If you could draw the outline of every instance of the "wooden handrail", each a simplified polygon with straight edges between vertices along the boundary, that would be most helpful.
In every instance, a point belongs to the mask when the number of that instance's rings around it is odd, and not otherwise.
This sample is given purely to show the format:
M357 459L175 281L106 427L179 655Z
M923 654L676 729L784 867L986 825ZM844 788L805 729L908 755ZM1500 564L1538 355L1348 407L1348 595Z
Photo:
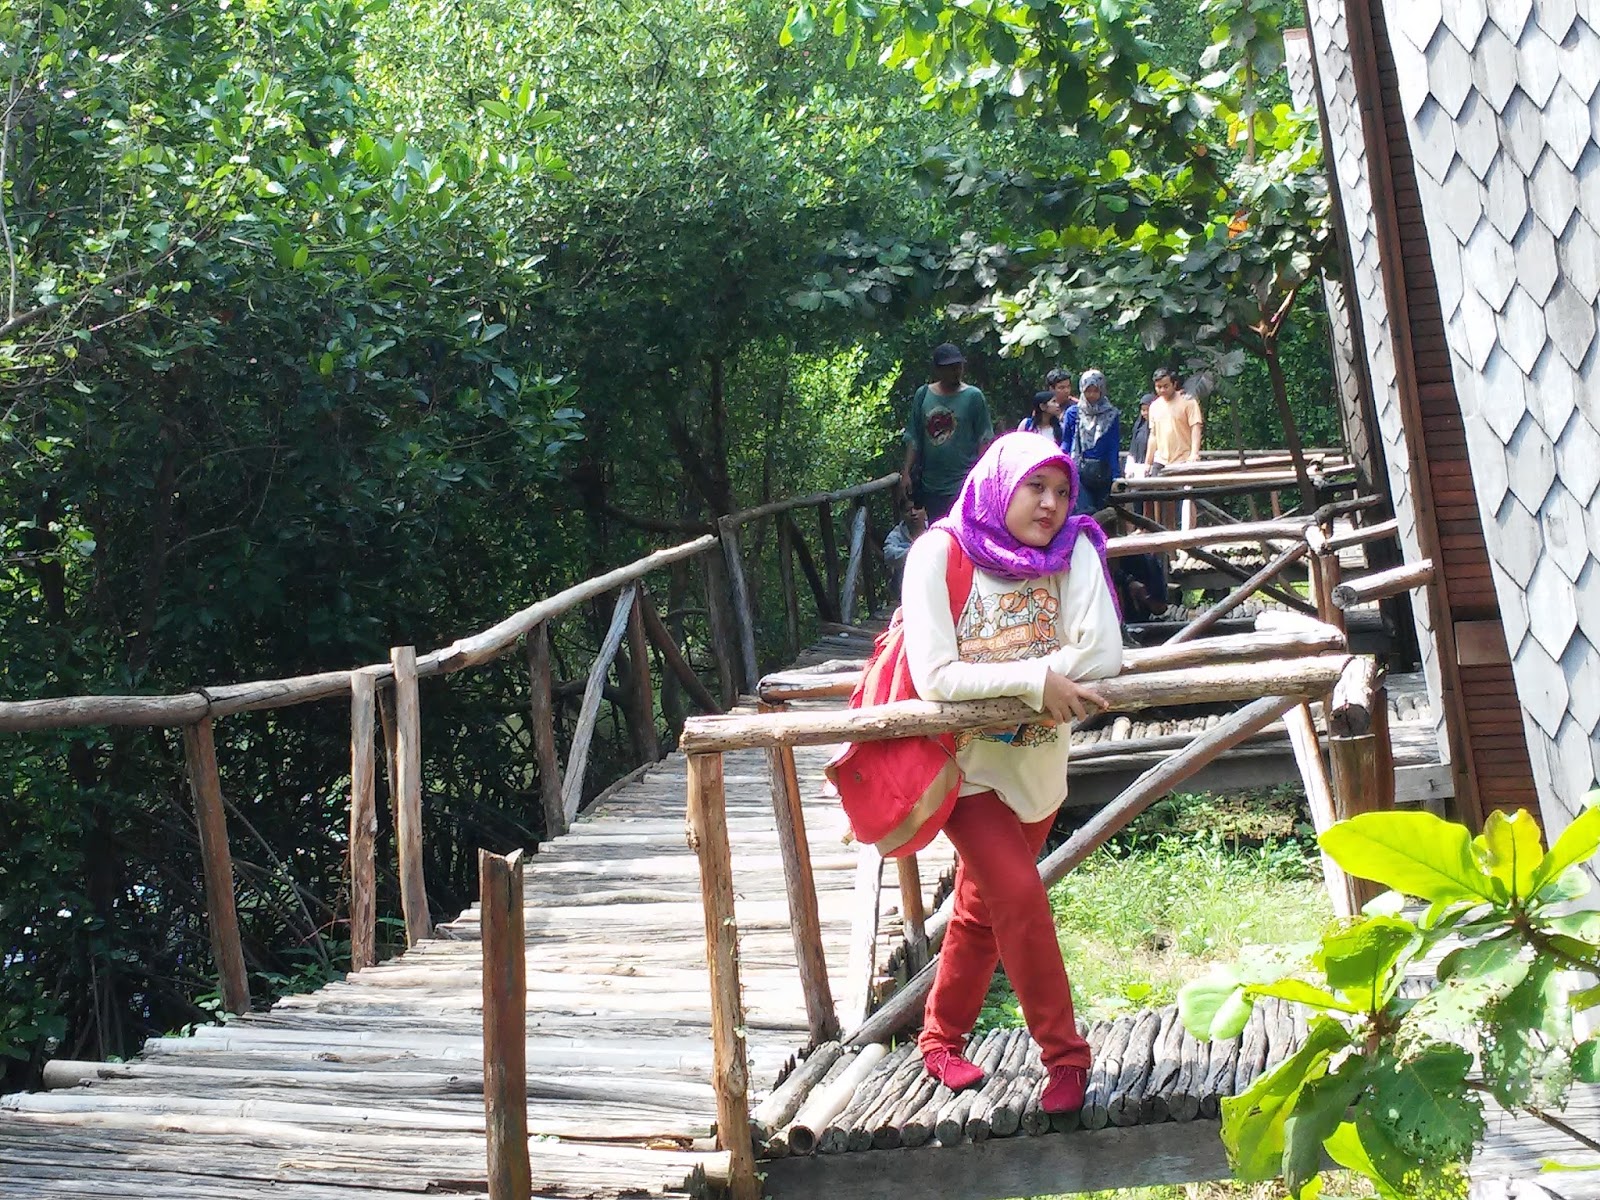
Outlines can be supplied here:
M0 731L48 730L81 726L179 726L247 711L281 708L349 694L353 670L370 670L379 683L394 678L391 664L385 664L286 678L198 688L190 692L155 696L89 696L0 702ZM591 578L531 605L489 629L417 658L416 671L418 679L451 673L487 662L509 650L523 634L579 605L676 562L695 557L719 546L717 538L709 535L656 552L603 575Z
M1035 722L1040 713L1015 697L955 703L905 701L857 709L753 716L737 714L688 718L680 739L680 749L691 754L792 745L813 745L925 735ZM1241 665L1233 664L1120 676L1091 684L1106 699L1108 711L1129 711L1155 706L1254 699L1265 695L1316 696L1332 689L1349 656L1337 653L1306 658Z
M1407 563L1391 569L1374 573L1339 584L1332 592L1333 603L1341 609L1348 609L1369 601L1380 600L1427 585L1433 580L1434 572L1432 559L1423 559L1414 563Z
M1122 675L1138 674L1223 663L1240 663L1311 656L1345 649L1347 639L1335 627L1308 619L1294 628L1224 636L1124 651ZM768 703L848 697L862 676L860 668L826 673L779 672L762 678L758 691L760 699Z
M1190 529L1132 534L1107 539L1107 557L1114 558L1138 554L1167 553L1212 545L1263 541L1273 539L1299 540L1314 521L1310 516L1298 519L1239 523L1231 525L1199 526Z
M796 509L852 500L892 488L900 482L899 472L832 492L818 493L771 502L719 518L719 525L738 527L764 517L791 511Z

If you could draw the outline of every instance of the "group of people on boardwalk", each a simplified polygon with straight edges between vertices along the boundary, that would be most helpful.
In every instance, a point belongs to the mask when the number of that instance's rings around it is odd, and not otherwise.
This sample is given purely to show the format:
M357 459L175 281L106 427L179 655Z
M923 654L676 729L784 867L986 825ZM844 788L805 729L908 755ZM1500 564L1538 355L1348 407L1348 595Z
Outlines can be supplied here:
M1198 456L1203 416L1169 370L1157 371L1154 394L1142 398L1131 451L1124 460L1120 419L1100 370L1082 372L1075 397L1070 373L1053 370L1018 429L996 436L984 394L964 381L962 351L948 343L933 351L934 378L913 396L905 432L906 517L886 548L904 558L899 650L918 697L935 702L1020 697L1038 716L1019 725L955 735L956 783L927 821L938 821L959 855L954 904L918 1044L926 1071L954 1091L979 1085L985 1072L964 1055L996 966L1003 962L1049 1076L1041 1103L1046 1112L1073 1112L1082 1105L1092 1053L1076 1027L1067 972L1036 861L1066 794L1071 724L1106 704L1091 684L1121 671L1123 645L1118 593L1105 552L1105 534L1095 518L1120 474L1154 472Z
M1105 372L1093 367L1075 381L1070 370L1052 369L1016 429L1048 437L1071 458L1078 472L1079 492L1074 515L1090 515L1106 507L1116 479L1154 475L1178 463L1199 460L1205 418L1198 402L1180 386L1173 370L1162 366L1152 374L1153 391L1142 395L1127 452L1123 451L1122 416L1110 398ZM932 380L918 389L912 399L904 434L905 453L902 474L908 497L934 522L950 512L964 479L996 432L984 393L964 380L965 359L959 347L947 342L934 349Z

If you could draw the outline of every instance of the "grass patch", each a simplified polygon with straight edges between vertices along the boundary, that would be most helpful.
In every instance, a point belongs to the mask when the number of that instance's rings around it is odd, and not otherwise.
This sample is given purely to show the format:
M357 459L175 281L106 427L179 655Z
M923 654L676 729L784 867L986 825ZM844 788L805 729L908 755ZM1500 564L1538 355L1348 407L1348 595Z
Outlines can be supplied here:
M1248 944L1297 942L1314 936L1333 916L1320 876L1320 865L1292 791L1278 790L1225 797L1178 797L1158 805L1051 890L1051 900L1079 1014L1087 1019L1108 1018L1123 1010L1172 1003L1179 987L1218 961L1231 961ZM996 977L980 1027L1023 1025L1020 1008L1004 979Z

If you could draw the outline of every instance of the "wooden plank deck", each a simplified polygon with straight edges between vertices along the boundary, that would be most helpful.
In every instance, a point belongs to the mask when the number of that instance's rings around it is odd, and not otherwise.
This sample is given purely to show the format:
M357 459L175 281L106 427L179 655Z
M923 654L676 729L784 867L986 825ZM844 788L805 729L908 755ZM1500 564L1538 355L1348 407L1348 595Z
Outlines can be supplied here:
M471 908L411 952L263 1012L149 1044L135 1061L89 1068L78 1086L0 1098L0 1197L241 1198L344 1200L485 1191L478 913ZM684 839L685 762L675 754L586 813L570 832L527 860L524 905L527 941L529 1114L535 1195L554 1197L697 1196L716 1191L728 1164L711 1139L715 1103L710 1084L709 1007L697 862ZM1065 1136L1028 1136L1063 1129L1028 1113L1012 1136L764 1162L769 1195L823 1198L934 1194L983 1198L1023 1194L1042 1178L1056 1191L1223 1177L1227 1171L1213 1122L1164 1120L1154 1103ZM807 1039L763 753L729 753L726 774L751 1075L759 1101ZM834 996L845 999L857 857L836 804L821 796L821 768L828 750L796 751ZM1518 1122L1497 1133L1484 1157L1496 1174L1531 1174L1530 1154L1549 1154L1545 1127ZM880 898L877 962L886 966L899 939L898 893L891 883ZM799 657L800 666L860 653L864 639L846 634L825 637ZM942 839L925 852L923 874L930 909L953 853ZM1280 1041L1260 1061L1273 1061L1293 1043ZM1579 1120L1595 1118L1591 1094Z

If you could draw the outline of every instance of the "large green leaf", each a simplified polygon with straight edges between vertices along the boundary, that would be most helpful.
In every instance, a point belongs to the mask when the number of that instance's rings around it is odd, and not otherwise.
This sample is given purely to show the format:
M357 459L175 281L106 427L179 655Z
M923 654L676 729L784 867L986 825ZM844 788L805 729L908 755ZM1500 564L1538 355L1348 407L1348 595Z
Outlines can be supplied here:
M1291 1194L1300 1195L1320 1169L1324 1152L1323 1142L1344 1123L1348 1109L1365 1084L1367 1064L1361 1056L1350 1056L1335 1071L1306 1083L1285 1122L1285 1149L1282 1161L1283 1180Z
M1401 1150L1418 1159L1439 1163L1467 1159L1484 1129L1480 1096L1468 1087L1466 1078L1473 1065L1472 1054L1459 1046L1435 1042L1387 1070L1375 1069L1371 1076L1372 1093L1368 1103L1374 1119L1384 1126Z
M1480 1061L1483 1077L1503 1106L1514 1107L1531 1102L1549 1105L1559 1103L1566 1090L1569 1061L1565 1047L1570 1044L1572 1010L1562 985L1560 964L1548 955L1536 956L1524 980L1486 1010L1481 1032L1482 1042Z
M1248 986L1249 993L1254 997L1272 996L1319 1009L1358 1014L1366 1010L1306 981L1295 979L1285 979L1271 983Z
M1600 1034L1580 1044L1573 1055L1572 1068L1575 1079L1587 1083L1600 1083Z
M1422 934L1408 920L1392 917L1370 917L1324 938L1319 960L1330 987L1366 1011L1381 1010L1393 995L1402 977L1404 965L1423 944Z
M1286 1144L1285 1123L1305 1083L1321 1076L1333 1051L1349 1044L1351 1033L1332 1018L1320 1017L1311 1022L1306 1041L1295 1054L1255 1081L1244 1094L1222 1099L1222 1136L1237 1178L1249 1182L1276 1178L1280 1172Z
M1600 848L1600 791L1590 793L1585 799L1586 808L1566 827L1537 868L1530 886L1530 894L1535 894L1555 880L1570 867L1588 861Z
M1332 826L1319 836L1319 844L1345 871L1435 903L1473 899L1493 901L1497 898L1489 878L1475 861L1470 835L1464 827L1421 812L1383 812L1362 814Z
M1244 989L1238 972L1229 967L1217 967L1207 976L1184 985L1177 997L1180 1018L1191 1035L1202 1041L1227 1038L1237 1036L1247 1023L1252 1006L1251 999Z
M1489 873L1504 884L1513 902L1524 902L1537 891L1535 884L1544 853L1538 821L1523 809L1509 817L1496 809L1488 817L1482 833L1473 843Z

